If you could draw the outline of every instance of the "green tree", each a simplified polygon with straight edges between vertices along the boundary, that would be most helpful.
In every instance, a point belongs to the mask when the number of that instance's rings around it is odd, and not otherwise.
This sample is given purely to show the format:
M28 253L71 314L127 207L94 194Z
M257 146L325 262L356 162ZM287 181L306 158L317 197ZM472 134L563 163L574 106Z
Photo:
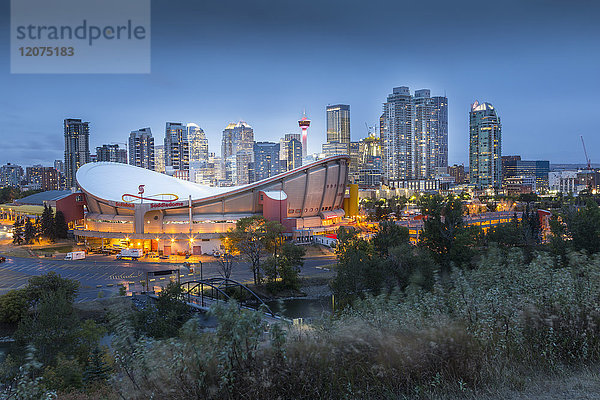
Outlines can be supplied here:
M380 257L384 257L388 255L388 250L392 247L401 245L401 244L409 242L409 232L408 228L398 225L392 221L381 221L379 224L378 231L373 238L372 242L376 252Z
M595 201L589 199L584 207L577 208L571 207L565 214L565 220L568 231L572 238L572 244L575 249L579 250L584 249L590 254L600 251L600 209Z
M385 267L387 278L385 284L390 292L395 288L403 290L409 285L413 284L428 290L432 288L434 283L434 278L437 268L430 252L425 249L406 243L402 243L389 249L389 255L385 262Z
M51 241L55 240L54 214L52 208L44 204L44 210L42 214L41 221L41 231L42 235Z
M45 386L54 390L67 391L73 389L80 389L83 385L83 368L76 358L69 358L62 354L58 354L55 365L46 367L43 375Z
M218 319L218 324L215 336L215 348L219 349L219 367L222 371L222 378L228 383L236 379L236 375L251 368L256 368L255 360L261 337L264 331L264 323L260 312L241 308L235 300L231 300L226 303L218 302L211 307L210 314Z
M55 234L56 238L61 239L66 239L68 234L68 226L66 222L65 217L62 211L57 211L54 218L54 226Z
M3 323L16 324L26 315L29 308L29 304L26 289L18 289L16 290L11 290L0 296L0 319Z
M23 234L23 240L24 244L28 244L32 243L35 238L37 233L35 228L30 219L28 217L25 223Z
M52 364L60 352L66 355L75 355L79 329L79 320L72 306L72 302L61 292L45 292L37 305L33 307L32 312L21 320L15 333L15 339L19 345L31 344L35 347L36 353L42 362L46 364Z
M420 236L420 244L433 252L436 263L440 265L443 273L449 273L451 266L458 260L453 256L458 255L467 250L464 246L469 244L464 241L457 242L456 239L464 232L463 215L463 208L462 201L454 195L450 195L445 198L437 194L432 195L422 196L419 203L424 220L423 231ZM460 245L458 249L454 247Z
M75 280L67 278L64 278L52 271L46 274L38 276L34 276L29 279L28 284L25 289L29 300L33 305L37 304L46 294L59 294L65 298L68 302L73 303L77 295L79 288L79 282Z
M381 265L380 260L376 255L372 243L359 237L357 231L352 228L348 228L340 227L337 234L338 238L336 249L336 253L338 260L336 268L337 273L335 278L331 281L330 286L337 300L340 305L351 303L355 298L360 297L369 292L377 292L382 286L385 272Z
M185 301L185 294L182 288L176 282L170 282L165 289L161 291L155 303L148 303L144 309L136 311L133 315L133 319L134 327L138 335L143 335L159 339L177 336L179 330L183 325L191 316L191 310Z
M236 227L228 231L222 240L223 241L230 244L241 256L249 262L253 273L254 284L257 285L261 283L261 260L266 251L276 252L280 242L282 229L281 224L271 222L260 216L244 217L236 222Z
M265 262L263 267L268 281L268 286L271 290L288 289L299 289L299 276L300 268L304 262L303 258L306 252L305 248L286 242L280 247L280 253L274 256L268 258Z
M83 379L86 385L88 385L94 382L98 382L102 383L107 381L109 378L111 369L108 364L104 360L104 356L102 351L96 346L90 354L85 370L83 374Z
M13 239L13 243L17 245L19 245L23 243L23 226L20 218L17 218L13 225L13 231L12 229Z

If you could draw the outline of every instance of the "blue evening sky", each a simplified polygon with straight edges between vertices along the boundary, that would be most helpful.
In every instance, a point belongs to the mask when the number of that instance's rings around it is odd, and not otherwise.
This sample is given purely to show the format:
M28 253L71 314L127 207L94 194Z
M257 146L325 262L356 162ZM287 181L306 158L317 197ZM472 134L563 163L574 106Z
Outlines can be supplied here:
M366 125L377 125L385 98L395 86L407 85L413 90L430 87L432 95L447 94L449 101L449 163L468 163L468 110L473 100L491 102L497 109L503 122L503 154L519 154L528 159L548 159L552 162L584 162L579 135L584 135L592 162L600 162L598 118L600 111L600 2L591 0L451 1L371 1L203 0L153 0L152 5L152 73L144 75L10 75L9 44L9 0L0 0L0 135L2 142L0 163L48 164L63 157L63 118L81 118L91 123L91 147L112 142L126 142L130 130L151 126L157 145L163 142L165 121L198 123L207 134L211 151L219 153L222 130L231 121L244 120L254 127L255 140L276 141L286 132L299 132L297 121L304 108L313 122L309 132L309 152L317 152L325 138L325 108L327 104L350 103L352 141L366 136Z

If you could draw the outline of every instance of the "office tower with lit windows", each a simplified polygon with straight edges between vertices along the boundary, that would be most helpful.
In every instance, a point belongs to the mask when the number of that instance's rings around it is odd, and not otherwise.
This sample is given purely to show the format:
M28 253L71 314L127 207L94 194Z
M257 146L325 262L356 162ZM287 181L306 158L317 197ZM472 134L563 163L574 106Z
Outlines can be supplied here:
M336 105L331 105L326 107L327 131L327 141L323 146L323 152L327 156L332 156L340 154L348 154L350 149L350 105L338 104Z
M288 171L301 166L303 157L302 153L301 134L289 133L284 135L284 137L280 139L280 167L282 172Z
M496 110L490 103L479 103L476 101L472 104L469 116L470 142L469 175L471 184L475 184L479 188L500 188L502 175L501 166L501 122Z
M280 166L282 172L296 168L292 166L300 166L302 162L302 150L299 155L294 149L291 143L292 140L301 141L301 135L296 133L286 133L283 138L280 139Z
M380 119L380 135L385 179L392 180L402 180L429 179L434 178L439 167L446 168L448 163L448 125L447 98L443 96L432 97L428 89L417 90L413 97L408 87L395 87L383 107L384 111Z
M164 144L164 149L165 169L167 173L171 174L177 171L189 170L189 143L187 133L187 126L181 123L167 122L166 126Z
M280 144L271 142L255 142L254 147L254 157L253 170L254 174L253 181L259 181L276 175L280 173Z
M158 145L154 146L154 170L157 172L161 173L165 173L166 172L165 165L165 156L164 145Z
M513 156L501 156L502 185L505 186L506 182L511 178L518 177L535 177L535 189L547 189L549 185L549 181L548 178L550 170L550 164L548 160L522 160L518 154Z
M129 138L129 164L146 169L155 170L155 164L154 139L151 132L151 128L147 127L135 131L131 131Z
M208 148L208 139L207 139L204 131L197 124L191 123L187 123L188 134L189 148L190 158L190 162L199 163L207 163L209 155Z
M83 165L91 161L89 146L89 122L84 122L80 119L64 119L64 126L65 150L64 154L65 160L64 164L66 183L68 188L77 186L76 177L76 171Z
M224 129L222 139L222 158L226 179L230 179L232 185L241 185L249 183L250 177L248 166L253 162L254 150L254 133L252 127L244 121L240 121L237 123L231 123Z
M121 149L118 144L105 144L99 147L96 147L96 162L111 162L122 163L127 164L127 149Z

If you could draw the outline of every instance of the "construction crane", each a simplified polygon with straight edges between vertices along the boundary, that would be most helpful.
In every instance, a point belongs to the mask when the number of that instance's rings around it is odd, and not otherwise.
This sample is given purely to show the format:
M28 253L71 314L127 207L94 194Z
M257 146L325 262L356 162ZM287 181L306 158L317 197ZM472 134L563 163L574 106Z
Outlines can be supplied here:
M580 136L582 143L585 157L587 165L587 170L592 170L591 165L591 161L588 156L585 144L584 139L582 135L580 135Z

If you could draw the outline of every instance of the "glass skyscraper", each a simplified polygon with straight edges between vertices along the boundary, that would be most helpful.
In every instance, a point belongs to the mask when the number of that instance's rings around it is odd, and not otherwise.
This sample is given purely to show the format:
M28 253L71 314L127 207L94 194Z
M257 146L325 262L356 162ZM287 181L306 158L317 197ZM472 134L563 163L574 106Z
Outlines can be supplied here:
M89 122L84 122L80 119L64 119L64 126L65 150L64 156L65 160L64 166L67 188L77 187L76 176L76 171L83 165L91 161L89 146Z
M204 132L199 126L193 123L187 124L188 134L188 138L190 150L190 162L195 162L206 163L208 160L208 141Z
M327 156L331 156L339 154L348 154L350 143L350 105L339 104L337 105L331 105L326 107L327 119L327 143L323 147L323 151Z
M164 146L165 168L168 170L189 170L189 143L187 135L187 126L181 123L167 122L165 133Z
M436 168L448 166L448 102L446 96L439 96L431 97L429 89L417 90L413 97L408 87L395 87L383 107L383 114L380 119L380 136L385 179L392 180L432 179L436 173Z
M152 136L151 129L148 127L131 132L129 138L129 164L143 168L154 170L155 166L154 140Z
M501 122L495 108L489 103L481 103L476 102L472 104L469 116L470 136L470 148L469 169L470 183L474 184L479 188L485 188L489 187L500 188L502 175L501 166Z

